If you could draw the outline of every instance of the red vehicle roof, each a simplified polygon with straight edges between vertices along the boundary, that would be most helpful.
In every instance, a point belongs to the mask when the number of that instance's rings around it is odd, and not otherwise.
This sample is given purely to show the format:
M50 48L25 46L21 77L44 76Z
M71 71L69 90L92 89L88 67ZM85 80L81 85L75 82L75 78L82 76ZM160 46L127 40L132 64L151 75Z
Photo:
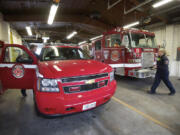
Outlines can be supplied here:
M146 31L147 30L136 29L132 28L126 29L119 27L116 28L104 33L105 34L110 34L115 33L119 32L117 33L122 32L130 32L137 33L141 33L153 36L154 36L156 35L152 32Z

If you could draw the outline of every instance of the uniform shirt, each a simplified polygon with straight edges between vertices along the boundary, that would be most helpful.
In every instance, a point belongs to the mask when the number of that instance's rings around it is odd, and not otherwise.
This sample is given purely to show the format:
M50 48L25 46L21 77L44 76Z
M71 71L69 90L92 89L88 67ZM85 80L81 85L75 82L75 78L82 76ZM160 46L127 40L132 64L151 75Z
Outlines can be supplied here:
M157 71L159 72L163 72L161 73L165 72L168 72L168 69L169 61L167 57L168 56L163 55L163 56L157 58Z

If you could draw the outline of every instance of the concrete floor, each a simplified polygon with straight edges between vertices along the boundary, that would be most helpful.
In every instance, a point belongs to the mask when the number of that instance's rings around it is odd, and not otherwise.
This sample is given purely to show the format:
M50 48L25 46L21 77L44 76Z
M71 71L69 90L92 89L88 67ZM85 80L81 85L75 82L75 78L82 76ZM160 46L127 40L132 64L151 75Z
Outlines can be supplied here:
M150 88L152 83L152 79L147 79L143 80L120 77L117 77L117 81L118 87L113 99L108 103L102 106L90 111L73 115L51 119L47 119L39 117L35 114L32 94L32 90L28 91L28 97L23 98L18 90L9 90L4 93L0 98L0 134L3 135L71 135L180 135L180 80L177 80L177 78L171 78L172 81L176 88L177 92L175 96L168 96L167 94L169 91L162 83L158 90L159 94L155 95L150 95L145 92ZM155 124L153 120L156 122ZM156 123L160 122L160 124Z

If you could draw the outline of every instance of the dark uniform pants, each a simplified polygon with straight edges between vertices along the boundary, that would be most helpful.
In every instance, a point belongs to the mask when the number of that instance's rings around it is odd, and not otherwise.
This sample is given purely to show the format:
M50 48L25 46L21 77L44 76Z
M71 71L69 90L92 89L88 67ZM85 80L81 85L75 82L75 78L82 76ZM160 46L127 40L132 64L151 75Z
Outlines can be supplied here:
M24 96L26 96L26 89L21 89L21 94Z
M175 90L172 84L169 79L169 72L163 73L161 73L157 72L155 76L155 80L152 87L151 88L151 92L153 92L153 94L156 90L156 89L159 85L161 81L162 80L169 89L171 93L175 93Z

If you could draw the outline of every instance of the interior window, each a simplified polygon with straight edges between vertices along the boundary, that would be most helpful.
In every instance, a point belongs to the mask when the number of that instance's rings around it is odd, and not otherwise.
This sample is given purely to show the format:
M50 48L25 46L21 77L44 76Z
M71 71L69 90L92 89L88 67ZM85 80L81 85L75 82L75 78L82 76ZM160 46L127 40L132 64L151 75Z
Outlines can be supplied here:
M105 38L105 47L120 47L121 45L121 39L120 34L114 34L110 35L107 35Z
M13 63L17 62L18 63L31 63L33 62L31 57L22 49L18 47L7 47L5 51L5 53L4 62Z
M101 40L99 40L95 42L95 50L101 50Z

